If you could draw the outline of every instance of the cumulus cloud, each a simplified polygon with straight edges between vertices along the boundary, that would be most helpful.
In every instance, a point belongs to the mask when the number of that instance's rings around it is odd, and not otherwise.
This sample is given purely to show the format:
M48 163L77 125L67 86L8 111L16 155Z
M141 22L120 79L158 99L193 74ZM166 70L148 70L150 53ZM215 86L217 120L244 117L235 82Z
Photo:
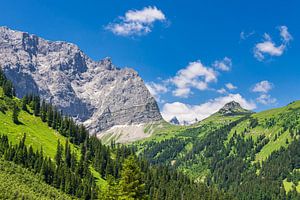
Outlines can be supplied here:
M231 69L232 63L230 58L226 57L222 60L216 61L209 66L205 66L200 60L189 63L186 67L179 70L176 75L172 77L162 81L161 80L162 84L158 84L169 88L172 92L173 96L182 98L186 98L193 94L193 90L198 90L202 91L207 90L212 90L217 92L223 94L227 93L226 89L222 88L218 90L209 87L210 83L217 82L219 73L218 69L222 71L227 71ZM156 97L158 97L157 92L157 86L153 83L148 83L147 87L152 94ZM233 90L238 88L229 82L226 86L229 90Z
M175 115L177 118L181 123L185 121L191 123L195 121L195 119L200 120L207 118L207 117L216 112L220 109L227 103L231 101L235 101L240 103L243 108L247 109L252 110L256 108L256 104L254 102L250 101L249 101L244 98L239 94L228 94L227 96L217 97L218 98L208 100L208 102L198 105L192 105L181 103L182 102L167 103L163 106L162 110L162 114L163 118L167 121L171 120Z
M118 18L117 22L112 23L108 24L105 28L110 31L117 35L124 36L140 35L144 35L152 31L153 25L156 21L161 21L161 22L166 20L166 18L163 12L154 6L154 7L148 6L150 7L145 7L141 10L130 10L126 12L124 16Z
M234 90L238 88L237 87L231 83L227 83L225 86L230 90Z
M262 81L258 83L257 82L252 90L254 92L268 93L273 87L273 84L270 82L266 80Z
M182 69L177 72L176 76L168 80L170 83L174 84L176 88L173 92L173 95L179 97L188 97L191 93L191 88L195 88L199 90L204 90L208 89L208 83L217 81L217 73L211 68L205 66L199 61L195 61L197 62L191 62L186 68Z
M157 83L151 82L145 84L150 93L153 95L158 102L162 103L165 101L161 100L160 95L164 93L168 92L168 88L165 85Z
M223 60L219 60L218 62L218 60L213 63L213 66L218 69L224 71L228 71L230 70L232 66L232 62L230 58L226 57L225 56Z
M272 97L270 96L272 95L266 94L262 94L256 99L257 101L258 102L265 105L273 104L277 102L277 99Z
M261 61L265 59L265 56L281 56L284 52L286 49L289 42L293 39L291 35L288 31L288 28L285 26L280 26L279 29L282 42L280 45L276 45L274 41L272 41L272 39L269 34L265 33L264 36L263 42L257 43L255 46L253 51L256 58Z
M256 99L258 103L264 104L265 105L272 104L276 103L277 99L270 96L269 91L273 89L273 84L270 82L266 80L265 80L257 83L256 83L252 90L253 92L257 92L260 93L259 97Z

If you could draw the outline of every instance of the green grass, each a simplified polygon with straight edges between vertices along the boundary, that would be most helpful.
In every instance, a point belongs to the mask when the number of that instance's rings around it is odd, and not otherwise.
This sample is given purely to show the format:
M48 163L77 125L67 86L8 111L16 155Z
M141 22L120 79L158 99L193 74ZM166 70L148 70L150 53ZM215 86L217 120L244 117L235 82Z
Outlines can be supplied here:
M271 140L268 144L267 143L257 155L256 153L256 161L262 161L268 158L269 155L273 152L280 149L282 147L286 147L289 145L287 144L286 143L287 138L289 142L291 142L291 138L289 133L286 131L276 140L275 141Z
M211 129L215 129L231 122L240 118L241 117L240 115L236 116L226 116L226 117L218 115L211 115L213 116L207 118L200 122L193 125L187 126L173 125L165 121L163 121L149 125L145 127L145 131L149 132L152 131L151 136L140 141L137 141L136 144L140 144L146 141L153 141L158 142L175 137L190 137L188 133L189 133L189 131L203 126L207 126L207 127L211 126ZM204 132L199 132L197 136L198 137L202 137L204 134Z
M242 134L246 128L245 138L251 137L255 142L259 135L265 135L270 140L256 155L255 161L260 162L268 158L269 155L273 152L280 149L282 147L287 147L286 141L291 142L292 139L288 131L283 132L275 141L275 135L281 131L284 124L285 124L285 120L283 116L295 115L299 111L300 107L300 101L296 101L284 107L269 110L257 113L252 114L251 117L258 120L259 125L253 128L249 127L250 123L250 120L243 121L231 130L225 143L226 144L236 131L237 134ZM264 127L263 125L267 119L270 119L273 118L277 120L275 125L270 127ZM300 121L296 122L300 125Z
M56 151L58 140L64 145L66 138L57 132L50 128L47 124L42 122L40 118L27 113L28 112L21 111L19 115L19 120L21 123L17 126L12 120L12 112L9 111L4 114L0 111L0 134L4 134L8 136L10 141L17 144L26 132L26 144L32 146L35 150L39 150L42 146L44 154L45 153L52 158L54 158Z
M11 99L3 96L2 88L0 88L0 107L6 108L6 112L0 112L0 134L7 135L10 141L14 144L18 143L26 132L26 145L31 145L35 150L39 150L42 148L44 153L52 158L54 158L56 151L58 140L64 145L66 138L51 128L39 118L27 112L21 110L18 119L20 122L19 124L15 124L12 119L12 106L15 102L21 108L21 101L17 98ZM75 146L71 144L72 151L79 152Z
M108 185L107 181L102 178L101 177L99 173L91 166L90 167L91 173L92 173L96 181L96 185L100 188L101 191L105 191L107 189Z
M283 182L284 188L287 193L291 191L295 186L293 182L289 182L285 179ZM300 181L299 180L297 187L296 185L296 190L299 194L300 192Z
M48 156L53 159L55 157L58 141L59 140L61 144L65 145L66 138L53 129L49 127L47 123L42 122L41 118L36 116L32 114L21 110L18 117L19 123L15 124L12 119L12 106L15 102L21 108L21 102L18 98L11 99L3 96L2 90L0 87L0 108L5 108L3 113L0 110L0 134L7 135L9 140L13 144L18 144L26 132L26 146L32 146L34 150L40 150L42 147L44 155ZM17 187L12 195L16 195L12 197L6 196L9 199L18 199L24 196L21 192L29 191L31 195L27 196L25 194L25 199L68 199L68 196L60 198L59 196L54 196L50 192L51 197L47 198L40 194L38 189L30 188L31 187L30 183L27 188L22 181L27 181L27 179L32 181L33 185L36 185L35 181L36 182L40 183L40 180L35 180L35 177L31 177L34 175L26 175L28 171L24 170L25 175L13 174L10 171L7 175L1 174L2 171L0 169L0 182L5 178L12 181L8 182ZM107 182L101 178L100 174L91 167L91 171L96 180L97 185L103 190L107 187ZM79 148L71 143L69 143L72 150L78 155L78 159L81 157ZM5 183L0 184L1 187L7 187ZM1 198L1 194L2 195L6 194L1 192L0 197L0 199L7 199L5 198ZM21 188L19 193L17 188ZM5 162L6 166L10 163ZM12 179L17 180L13 183ZM0 163L3 166L4 161ZM18 168L18 170L23 170L23 169ZM18 167L14 165L16 169ZM45 195L49 195L46 192Z
M51 186L46 184L39 176L34 174L28 170L21 167L11 162L4 161L0 158L0 199L9 199L14 200L18 199L35 200L41 200L54 199L61 200L76 199L67 195L55 188Z
M186 127L174 125L168 123L164 121L160 121L160 122L150 124L145 126L144 131L148 133L151 133L151 136L142 140L134 142L136 145L140 145L148 141L154 141L158 142L167 139L169 139L176 136L182 131L186 129Z

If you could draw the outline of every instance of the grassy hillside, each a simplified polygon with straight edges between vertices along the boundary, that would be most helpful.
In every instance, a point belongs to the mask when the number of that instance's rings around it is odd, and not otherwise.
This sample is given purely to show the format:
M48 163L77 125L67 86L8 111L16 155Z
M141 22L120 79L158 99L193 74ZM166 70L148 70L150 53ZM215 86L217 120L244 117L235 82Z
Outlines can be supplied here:
M192 178L197 181L209 183L213 182L223 189L233 189L238 182L250 178L249 174L259 177L256 181L261 182L260 177L267 166L271 168L281 165L286 170L284 175L279 175L272 171L272 179L280 180L283 184L277 186L283 188L288 192L293 187L298 189L299 185L284 181L285 177L294 170L300 168L291 163L298 162L299 155L295 154L295 151L287 149L291 143L297 144L300 136L300 101L296 101L284 107L270 110L258 113L247 113L240 115L224 115L217 113L202 121L192 126L185 127L177 126L166 126L151 137L145 140L136 143L140 153L145 155L154 164L166 164L174 167L188 175ZM290 161L280 164L276 156L287 153L296 156ZM237 167L241 167L239 172ZM237 174L231 169L235 169Z
M60 200L75 199L73 196L73 198L52 187L45 183L40 177L25 169L11 162L4 161L0 158L0 199L9 199L40 200L55 199Z
M269 140L257 154L255 161L263 161L273 152L280 149L282 147L287 147L292 140L292 136L300 129L300 101L296 101L284 107L251 114L248 115L249 117L239 123L231 129L224 143L226 145L235 133L245 136L245 139L252 138L255 142L259 136L263 136L269 139ZM239 115L225 116L217 113L196 124L189 126L179 126L163 123L160 128L155 130L154 134L150 137L144 140L135 143L143 149L147 147L147 143L158 143L162 141L166 141L173 138L187 140L193 140L202 138L225 125L238 120L246 115ZM189 149L192 144L188 142L187 149Z
M282 147L287 147L292 140L291 136L297 132L300 128L300 101L296 101L284 107L265 111L251 115L252 118L246 120L242 122L232 129L228 137L228 141L232 136L235 132L239 134L245 134L246 138L252 137L256 141L257 138L262 135L269 139L269 142L265 144L261 150L256 155L255 161L262 161L266 159L270 154L276 150L278 150ZM251 125L251 120L258 122Z
M10 141L14 143L18 143L26 132L26 144L32 146L36 150L40 150L42 147L44 153L52 158L54 158L58 141L59 139L64 145L66 138L48 126L47 123L42 122L41 118L33 115L25 111L21 110L18 117L20 124L15 124L12 119L12 106L14 102L20 106L21 103L19 99L16 98L12 99L4 96L0 87L0 108L5 111L0 112L0 134L4 134L8 135ZM73 150L76 150L75 146L71 145Z

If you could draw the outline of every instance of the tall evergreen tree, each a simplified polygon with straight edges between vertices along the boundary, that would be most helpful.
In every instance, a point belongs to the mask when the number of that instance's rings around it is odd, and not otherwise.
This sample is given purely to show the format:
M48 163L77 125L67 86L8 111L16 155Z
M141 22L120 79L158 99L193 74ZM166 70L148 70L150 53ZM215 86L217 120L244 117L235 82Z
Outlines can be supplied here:
M68 167L72 166L71 165L71 151L70 147L69 142L70 141L66 140L65 149L65 160Z
M57 148L55 157L56 165L59 167L62 161L62 152L63 151L62 147L63 149L62 144L61 146L59 139L58 141Z
M135 157L134 156L130 156L126 159L125 159L121 173L121 178L119 182L119 185L121 193L121 198L128 199L147 199L147 196L145 192L145 184L142 179L143 173L142 173L140 168L137 163L138 163Z
M14 103L13 108L12 119L15 124L18 124L19 122L18 118L19 112L20 111L17 105L15 104Z
M6 80L5 82L4 80L3 86L3 90L5 95L9 97L13 97L14 95L14 91L12 82L10 80Z
M45 100L43 100L42 103L40 113L41 111L40 116L43 122L46 122L47 120L47 106Z
M26 111L27 112L28 112L27 105L28 104L27 95L25 95L22 99L22 110Z
M36 96L35 94L33 102L34 104L33 103L34 106L33 107L34 111L34 115L37 116L39 116L40 112L40 98L37 94Z

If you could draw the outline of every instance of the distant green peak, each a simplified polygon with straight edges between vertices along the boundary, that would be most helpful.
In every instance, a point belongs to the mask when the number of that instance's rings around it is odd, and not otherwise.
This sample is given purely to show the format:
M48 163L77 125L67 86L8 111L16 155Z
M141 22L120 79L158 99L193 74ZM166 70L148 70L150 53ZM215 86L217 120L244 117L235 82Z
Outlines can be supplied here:
M226 115L232 115L245 114L250 113L252 112L241 107L241 105L239 103L235 101L233 101L226 103L218 112L219 114Z

